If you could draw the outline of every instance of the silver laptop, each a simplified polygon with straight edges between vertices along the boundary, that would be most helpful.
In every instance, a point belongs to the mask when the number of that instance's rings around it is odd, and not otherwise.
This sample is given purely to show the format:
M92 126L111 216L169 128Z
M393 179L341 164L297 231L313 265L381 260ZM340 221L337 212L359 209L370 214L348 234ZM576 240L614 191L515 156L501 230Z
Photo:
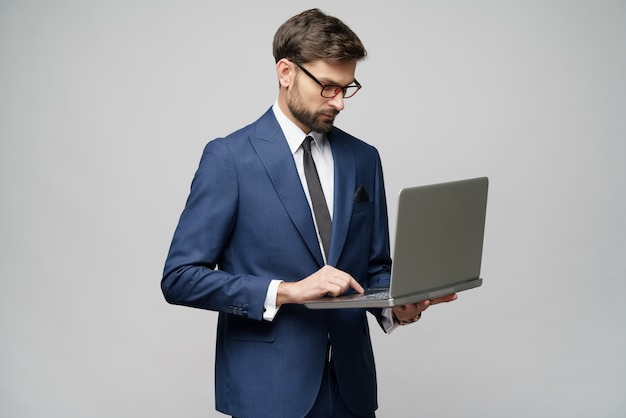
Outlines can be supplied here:
M395 242L390 283L390 287L383 289L367 289L363 294L351 293L336 297L326 297L306 302L305 306L312 309L359 308L391 307L425 300L478 287L483 283L480 276L488 187L488 177L477 178L402 189L399 196Z

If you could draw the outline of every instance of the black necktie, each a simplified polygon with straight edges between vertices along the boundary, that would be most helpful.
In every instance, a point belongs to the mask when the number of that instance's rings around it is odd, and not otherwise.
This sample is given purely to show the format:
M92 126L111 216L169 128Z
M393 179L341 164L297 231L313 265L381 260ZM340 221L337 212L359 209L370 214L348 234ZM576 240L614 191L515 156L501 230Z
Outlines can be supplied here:
M331 218L321 185L318 174L311 152L311 145L312 137L307 136L302 144L303 152L303 162L305 175L316 221L324 252L327 258L330 245L331 227Z

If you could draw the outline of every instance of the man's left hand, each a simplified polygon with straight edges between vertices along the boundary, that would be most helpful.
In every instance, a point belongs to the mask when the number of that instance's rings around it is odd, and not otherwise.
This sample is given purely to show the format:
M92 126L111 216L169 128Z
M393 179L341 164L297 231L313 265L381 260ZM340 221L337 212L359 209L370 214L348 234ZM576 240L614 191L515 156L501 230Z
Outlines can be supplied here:
M457 294L453 293L448 295L412 304L408 304L392 308L394 316L401 321L409 321L414 319L429 307L429 306L434 305L441 303L445 303L453 301L457 299Z

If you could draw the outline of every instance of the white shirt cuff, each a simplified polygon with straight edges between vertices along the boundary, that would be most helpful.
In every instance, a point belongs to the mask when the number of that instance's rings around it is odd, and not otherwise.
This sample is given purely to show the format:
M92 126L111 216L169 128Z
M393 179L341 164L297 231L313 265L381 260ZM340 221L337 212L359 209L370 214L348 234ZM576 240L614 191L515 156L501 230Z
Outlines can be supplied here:
M383 328L384 331L389 334L399 326L393 319L393 317L392 308L384 308L382 311L381 324Z
M274 318L278 312L280 306L276 307L276 301L277 297L278 287L282 281L280 280L272 280L268 288L265 300L264 305L263 319L271 322Z

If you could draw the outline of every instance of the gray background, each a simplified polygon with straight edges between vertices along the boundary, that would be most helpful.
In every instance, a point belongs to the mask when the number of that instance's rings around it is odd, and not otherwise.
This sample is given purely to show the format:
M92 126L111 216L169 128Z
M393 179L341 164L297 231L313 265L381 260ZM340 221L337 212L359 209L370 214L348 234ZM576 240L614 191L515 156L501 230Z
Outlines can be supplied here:
M364 89L347 103L337 125L377 146L383 158L391 217L389 226L395 227L395 200L400 187L486 175L491 179L483 268L484 287L463 293L454 304L428 309L419 325L402 328L390 336L372 330L379 373L380 417L620 417L626 415L626 307L622 299L626 269L625 175L626 89L626 3L622 1L368 1L268 2L150 1L0 1L0 417L213 417L213 362L216 313L166 305L158 286L164 259L204 144L258 118L276 99L277 85L271 50L272 34L285 19L314 5L345 20L361 37L370 55L356 70Z

